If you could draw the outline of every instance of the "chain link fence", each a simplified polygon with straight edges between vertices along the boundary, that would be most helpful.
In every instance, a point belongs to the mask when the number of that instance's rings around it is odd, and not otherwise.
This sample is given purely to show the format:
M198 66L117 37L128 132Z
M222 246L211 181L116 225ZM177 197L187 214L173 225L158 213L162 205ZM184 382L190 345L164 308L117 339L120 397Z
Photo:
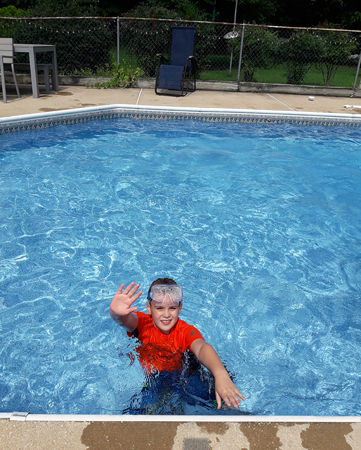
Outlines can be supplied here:
M157 63L157 53L169 55L171 30L171 26L194 26L196 30L195 55L198 63L197 76L199 80L267 83L342 87L355 89L360 82L358 74L360 66L361 32L329 29L309 29L210 22L196 22L159 19L113 18L29 18L18 19L1 17L0 22L0 37L12 37L15 43L56 44L59 74L70 75L109 75L114 63L126 64L143 69L145 77L154 77ZM48 62L46 54L38 54L39 62ZM17 59L21 62L25 55L18 54Z

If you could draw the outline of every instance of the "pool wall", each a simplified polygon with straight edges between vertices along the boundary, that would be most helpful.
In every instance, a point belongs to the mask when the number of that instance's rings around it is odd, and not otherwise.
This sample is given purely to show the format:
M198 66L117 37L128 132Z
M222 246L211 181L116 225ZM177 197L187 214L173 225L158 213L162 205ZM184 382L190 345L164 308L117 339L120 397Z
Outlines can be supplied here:
M41 113L0 118L0 134L35 129L43 129L59 125L68 125L97 120L116 118L123 118L157 120L197 120L203 122L224 123L263 123L272 124L290 123L298 125L314 125L359 127L361 123L361 115L353 114L297 112L292 111L286 113L277 111L215 108L187 108L157 107L151 106L115 104L99 107L84 108L45 113Z

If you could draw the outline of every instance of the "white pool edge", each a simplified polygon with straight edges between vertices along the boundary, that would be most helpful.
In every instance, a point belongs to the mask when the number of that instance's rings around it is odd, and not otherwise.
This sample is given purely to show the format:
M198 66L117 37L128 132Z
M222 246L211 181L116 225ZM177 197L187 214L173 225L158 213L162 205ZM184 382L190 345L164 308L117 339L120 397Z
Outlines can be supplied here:
M115 422L209 422L230 422L237 423L246 422L269 423L356 423L361 422L361 417L357 416L282 416L232 415L207 416L203 415L144 415L104 415L44 414L30 414L22 412L14 412L12 413L0 413L0 420L5 419L13 421L32 422Z
M294 117L307 118L344 119L349 119L353 121L361 122L361 117L359 113L328 113L289 111L267 110L234 109L220 108L175 107L165 106L141 105L116 104L107 105L73 109L30 114L4 117L0 118L0 124L14 123L29 120L37 120L51 118L51 117L68 116L84 113L89 113L103 111L109 111L114 109L139 111L168 112L198 113L213 114L228 114L232 115L237 114L252 116L261 115L267 115L275 117ZM344 105L349 107L352 105Z

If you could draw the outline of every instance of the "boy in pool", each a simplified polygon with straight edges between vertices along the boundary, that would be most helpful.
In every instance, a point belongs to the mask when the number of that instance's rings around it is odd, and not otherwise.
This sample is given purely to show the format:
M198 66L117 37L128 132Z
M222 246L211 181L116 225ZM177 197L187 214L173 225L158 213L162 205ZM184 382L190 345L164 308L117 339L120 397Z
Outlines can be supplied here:
M170 371L180 369L183 354L186 350L190 350L202 364L210 370L215 379L215 391L218 409L221 409L221 398L230 407L240 407L240 399L246 400L231 380L218 355L211 345L207 343L197 329L178 318L182 307L183 293L182 289L174 280L167 278L159 278L152 283L148 291L147 314L140 312L136 312L137 308L131 305L142 295L142 291L137 292L140 286L132 282L127 288L123 283L110 304L110 314L112 319L128 331L128 335L137 337L143 345L137 350L141 363L149 370Z

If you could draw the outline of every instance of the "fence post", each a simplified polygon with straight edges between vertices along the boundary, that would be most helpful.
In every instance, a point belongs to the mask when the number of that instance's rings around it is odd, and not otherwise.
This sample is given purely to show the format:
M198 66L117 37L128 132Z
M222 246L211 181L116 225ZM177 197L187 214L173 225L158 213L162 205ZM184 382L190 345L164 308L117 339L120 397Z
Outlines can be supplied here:
M233 33L235 32L235 28L237 16L238 0L235 0L235 7L234 16L233 29ZM233 51L233 47L232 47L230 60L229 75L230 77L231 75L232 69Z
M353 85L353 94L352 94L354 97L355 93L355 89L356 85L359 72L361 63L361 51L360 54L357 68L355 78ZM360 85L361 87L361 82Z
M119 21L119 17L117 17L117 63L119 66L120 62L120 36Z
M239 91L240 82L241 64L242 58L243 46L244 38L245 24L242 25L242 30L240 47L239 62L238 66L237 81L237 90Z

